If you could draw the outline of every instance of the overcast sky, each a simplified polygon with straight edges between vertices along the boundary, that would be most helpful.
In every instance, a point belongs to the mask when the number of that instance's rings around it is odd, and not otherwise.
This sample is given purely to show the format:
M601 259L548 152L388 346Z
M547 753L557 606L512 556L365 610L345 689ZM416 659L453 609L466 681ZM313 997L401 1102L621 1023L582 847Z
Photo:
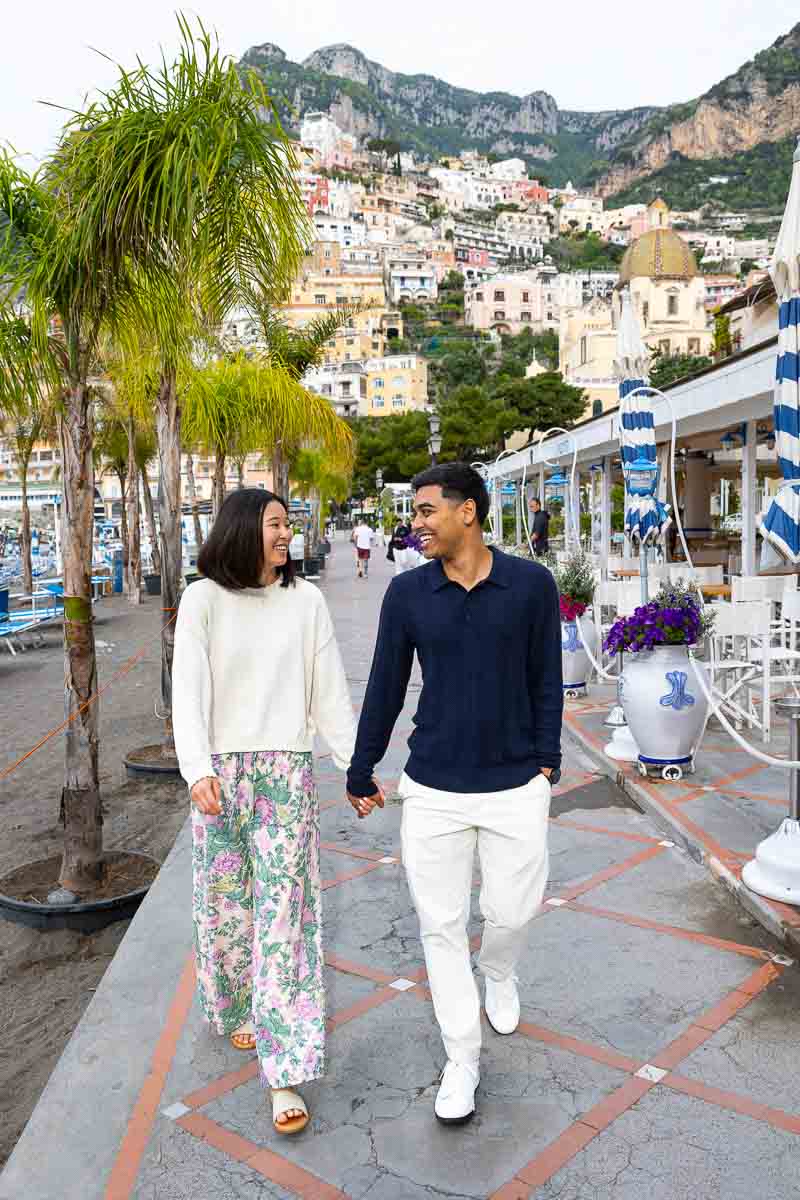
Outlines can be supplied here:
M349 42L393 71L434 74L448 82L481 91L504 90L519 94L541 89L551 92L561 108L594 110L676 102L697 96L790 29L800 14L795 0L673 0L659 9L660 16L639 0L620 0L600 5L593 0L551 4L521 0L497 4L481 0L404 0L398 5L371 0L266 0L198 0L190 10L217 31L224 49L237 57L253 44L276 42L295 61L332 42ZM61 123L60 114L38 102L46 100L67 106L79 104L88 90L112 82L113 70L91 47L129 66L138 55L152 61L160 45L173 48L177 40L173 4L158 0L19 0L4 6L0 55L0 140L39 158L55 140Z

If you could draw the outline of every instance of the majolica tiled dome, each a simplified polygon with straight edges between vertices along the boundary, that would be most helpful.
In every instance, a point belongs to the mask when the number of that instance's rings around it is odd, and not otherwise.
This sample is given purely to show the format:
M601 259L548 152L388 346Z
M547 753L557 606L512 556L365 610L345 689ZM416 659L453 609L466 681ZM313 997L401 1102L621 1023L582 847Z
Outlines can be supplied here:
M670 228L658 228L645 233L628 248L620 264L619 285L627 284L634 278L669 279L689 280L699 274L696 260L687 242Z

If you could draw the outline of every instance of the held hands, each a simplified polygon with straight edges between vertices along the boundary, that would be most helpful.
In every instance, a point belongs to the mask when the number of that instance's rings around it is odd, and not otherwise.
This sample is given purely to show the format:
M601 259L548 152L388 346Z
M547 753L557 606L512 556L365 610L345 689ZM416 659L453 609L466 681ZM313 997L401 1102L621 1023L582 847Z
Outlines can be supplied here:
M207 815L219 815L222 811L220 798L221 792L219 779L215 777L205 777L199 780L192 786L190 794L192 804L201 812Z
M370 814L376 806L384 809L385 797L383 790L377 782L373 780L376 791L371 796L365 797L357 797L347 792L347 798L350 803L358 815L359 819L362 819Z

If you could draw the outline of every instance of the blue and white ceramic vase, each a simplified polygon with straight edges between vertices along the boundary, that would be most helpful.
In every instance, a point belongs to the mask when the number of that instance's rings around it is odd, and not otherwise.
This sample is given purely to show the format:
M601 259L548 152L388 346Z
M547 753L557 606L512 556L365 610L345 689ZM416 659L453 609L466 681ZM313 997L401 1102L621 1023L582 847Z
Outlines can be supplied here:
M562 643L562 672L564 693L570 693L585 690L592 670L592 665L586 650L586 644L596 659L598 642L598 634L591 618L588 614L581 617L581 625L580 630L576 621L561 621Z
M661 768L665 778L679 778L683 771L693 769L694 754L704 727L707 709L707 702L689 661L687 645L677 645L625 654L624 668L620 686L622 704L626 720L639 750L640 767L644 769L651 767Z

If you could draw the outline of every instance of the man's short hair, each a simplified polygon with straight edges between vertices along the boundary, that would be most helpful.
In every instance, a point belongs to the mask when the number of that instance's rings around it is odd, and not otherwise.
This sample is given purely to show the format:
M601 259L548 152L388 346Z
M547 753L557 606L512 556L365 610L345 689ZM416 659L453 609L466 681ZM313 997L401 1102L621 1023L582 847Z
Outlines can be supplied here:
M465 463L454 462L430 467L415 476L412 480L412 488L416 491L428 486L437 486L441 488L443 497L462 503L470 499L475 503L479 524L483 525L489 511L490 503L488 492L483 478L475 468Z
M541 508L541 502L538 496L535 496L531 498L530 503L532 506L535 502L535 504L539 504Z

